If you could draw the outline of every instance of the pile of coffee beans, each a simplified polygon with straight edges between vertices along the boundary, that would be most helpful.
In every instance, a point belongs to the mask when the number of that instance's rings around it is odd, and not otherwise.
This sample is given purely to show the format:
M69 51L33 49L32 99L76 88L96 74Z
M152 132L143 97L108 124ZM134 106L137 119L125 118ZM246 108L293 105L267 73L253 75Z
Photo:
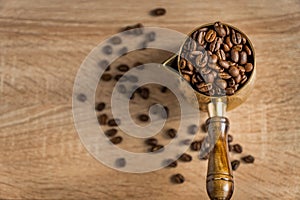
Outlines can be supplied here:
M217 22L210 26L203 27L193 32L189 38L185 42L181 51L179 66L181 72L184 78L192 85L194 89L205 95L212 96L217 96L232 95L244 85L251 75L254 65L253 51L247 38L244 34L233 28L220 22Z

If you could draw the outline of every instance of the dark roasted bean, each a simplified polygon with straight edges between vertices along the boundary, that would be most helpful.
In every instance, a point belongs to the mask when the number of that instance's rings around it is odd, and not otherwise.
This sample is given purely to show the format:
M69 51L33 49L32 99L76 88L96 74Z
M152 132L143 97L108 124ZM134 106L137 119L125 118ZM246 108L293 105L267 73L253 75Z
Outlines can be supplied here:
M112 119L108 120L107 124L110 126L117 126L121 124L121 123L120 119L116 118L117 119Z
M149 98L149 94L150 92L148 88L143 87L140 92L139 95L144 99L148 99Z
M228 48L232 48L233 46L232 42L231 41L230 36L227 36L225 39L225 43L230 47Z
M221 49L219 49L216 53L217 56L219 60L226 60L226 56L225 52Z
M230 76L227 72L221 72L217 74L219 75L218 76L223 79L230 79L231 78L231 74Z
M150 11L150 14L153 16L161 16L166 14L166 9L164 8L157 8L155 9Z
M104 54L108 55L112 54L113 50L111 46L109 45L105 45L107 46L104 46L102 50Z
M101 76L101 80L106 81L110 81L112 79L112 75L107 73L106 73Z
M152 146L149 151L152 152L160 152L164 150L164 146L162 145L158 145L160 144L153 146Z
M115 164L116 166L122 168L120 167L125 167L126 166L126 162L125 158L118 158L115 162Z
M139 120L143 122L145 122L149 121L149 116L145 114L142 114L138 116Z
M186 153L183 153L179 158L180 161L187 162L191 162L192 160L192 156Z
M204 31L200 31L198 35L198 36L197 40L199 44L203 46L205 43L205 38L206 32Z
M235 50L240 52L242 49L244 47L240 44L238 45L236 45L232 48Z
M190 82L191 78L188 74L183 74L183 78L187 81Z
M238 76L233 79L235 79L235 83L238 83L236 84L240 83L241 79L242 81L242 76L239 74Z
M172 175L171 178L171 182L175 183L176 184L180 184L184 183L185 179L183 175L179 174L174 174L176 175Z
M201 84L197 85L197 87L199 91L204 93L207 92L212 89L212 84L210 83L202 83L204 82L200 83Z
M234 77L240 76L239 75L239 71L237 67L233 66L232 65L229 69L229 74Z
M101 111L105 109L106 104L103 102L101 102L97 104L95 108L97 111Z
M117 45L122 43L122 39L118 36L115 36L111 38L110 41L113 45Z
M243 150L242 146L238 144L234 144L233 147L233 151L237 153L242 153L243 151Z
M232 152L233 146L232 145L228 145L228 148L229 152Z
M204 80L208 83L213 83L214 81L214 75L211 73L208 74L204 76Z
M127 76L121 74L117 74L117 76L116 74L114 78L117 82L118 81L122 82L127 81Z
M232 49L231 52L231 59L232 61L237 63L239 60L239 52L234 49Z
M220 66L226 69L228 69L230 66L228 62L229 61L221 60L220 59L219 64Z
M152 146L156 146L158 144L158 140L155 138L149 138L145 140L145 144Z
M235 31L235 30L232 29L232 33L231 38L233 43L236 44L240 44L242 40L242 37L240 33Z
M202 67L203 67L207 64L208 60L208 56L206 52L203 52L197 56L195 60L197 66Z
M231 162L231 166L233 171L237 170L238 166L239 168L240 162L239 160L235 160Z
M120 136L117 136L112 138L110 140L111 144L112 143L116 145L116 144L120 144L123 140L124 139Z
M214 28L216 32L217 32L220 37L224 37L226 35L226 31L223 27L223 26L220 22L216 22L214 25Z
M109 129L104 132L107 137L112 137L116 135L118 131L117 129L111 128L113 129Z
M232 95L236 92L235 91L234 89L229 87L230 88L226 88L226 94L228 95Z
M211 42L215 40L216 36L216 32L215 31L211 29L211 30L208 31L205 37L205 39L207 42Z
M177 135L177 131L175 129L171 128L172 129L168 129L166 132L166 135L170 138L175 138Z
M199 141L195 141L191 143L190 148L192 151L199 151L201 148L202 142L200 139Z
M161 93L166 93L168 90L168 88L164 86L160 88Z
M125 64L119 64L121 65L117 66L117 69L122 72L127 72L129 70L129 66Z
M227 86L227 82L225 80L221 79L217 79L215 82L216 85L221 89L225 89Z
M247 63L247 53L245 51L241 51L239 55L239 64L243 65Z
M107 122L108 118L107 114L102 114L98 116L98 121L100 125L105 125Z
M223 42L221 38L217 37L213 42L211 42L209 47L211 52L215 52L215 51L219 50L222 43Z
M229 52L230 51L230 47L226 44L223 44L223 49L225 52Z
M247 63L245 66L245 71L247 72L251 72L253 69L253 65L251 63Z
M186 60L182 58L179 63L179 65L180 69L184 69L186 66Z
M252 53L250 49L246 44L244 47L244 49L248 56L252 55Z
M164 161L164 164L168 165L166 166L172 168L178 167L177 166L177 161L172 159L168 159Z
M85 102L87 99L86 95L81 93L77 95L77 100L81 102Z
M245 163L254 163L255 159L252 155L248 155L241 158Z
M234 78L230 78L228 81L228 86L231 87L235 86L235 82Z
M228 143L231 143L233 140L233 136L229 134L228 133L227 139Z

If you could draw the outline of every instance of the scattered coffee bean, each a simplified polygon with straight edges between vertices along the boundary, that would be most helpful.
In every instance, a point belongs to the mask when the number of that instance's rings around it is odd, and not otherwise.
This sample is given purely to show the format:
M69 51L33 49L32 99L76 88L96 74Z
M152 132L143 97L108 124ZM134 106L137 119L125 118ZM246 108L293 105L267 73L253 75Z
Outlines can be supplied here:
M171 182L175 183L176 184L180 184L184 183L185 179L183 175L179 174L174 174L176 175L172 175L171 178Z
M126 166L126 162L125 158L118 158L115 162L115 164L116 166L121 168Z
M164 164L168 166L167 167L173 168L177 167L177 161L172 159L168 159L164 161Z
M163 93L166 93L168 90L168 88L164 86L162 86L160 90L162 94Z
M101 80L106 81L110 81L112 79L112 75L107 73L106 73L101 76Z
M231 163L232 170L235 170L233 171L237 170L238 166L239 168L240 162L239 160L233 160Z
M150 13L152 16L162 16L166 14L166 9L164 8L158 8L151 10Z
M121 31L126 31L126 34L140 35L143 34L143 30L142 27L143 29L143 24L139 23L136 23L138 24L128 26L122 29Z
M145 122L149 121L149 116L145 114L140 114L138 117L139 120L143 122Z
M232 152L233 148L233 146L229 144L228 143L228 148L229 152Z
M116 144L120 144L123 140L124 139L120 136L117 136L112 138L110 140L111 144L112 143L116 145Z
M243 149L241 145L237 144L234 144L233 147L233 151L237 153L242 153Z
M254 163L255 159L252 155L248 155L241 158L245 163Z
M183 153L179 158L179 160L184 162L188 162L192 161L192 156L186 153Z
M199 129L199 127L197 125L193 124L189 126L188 129L188 133L193 135L197 133Z
M98 116L98 121L100 125L105 125L107 122L108 118L107 114L102 114Z
M146 34L146 38L147 42L151 42L155 41L156 35L156 33L154 32L150 32Z
M177 131L175 129L171 128L172 129L168 129L166 132L166 134L170 139L171 137L171 139L176 137L177 135Z
M118 36L115 36L111 38L110 41L113 45L117 45L122 43L122 39Z
M152 146L156 146L158 144L158 140L155 138L149 138L145 140L145 144Z
M129 70L129 66L125 64L119 64L121 65L117 66L117 69L122 72L127 72Z
M227 139L228 143L231 143L233 140L233 136L229 134L228 133Z
M101 111L105 109L106 104L103 102L101 102L97 104L95 108L97 111Z
M85 102L87 99L86 95L81 93L77 95L77 100L81 102Z
M129 75L128 78L129 81L133 83L134 83L138 82L138 77L133 75Z
M245 72L251 72L253 69L253 65L251 63L247 63L245 66Z
M118 75L115 75L114 79L117 81L123 82L127 80L127 76L120 74L116 74Z
M118 131L117 129L111 128L113 129L109 129L104 132L107 137L112 137L116 135Z
M143 99L148 99L149 98L149 94L150 92L148 88L143 87L142 89L141 87L141 92L140 90L139 94Z
M197 140L197 141L192 142L190 146L190 149L193 151L200 151L202 143L202 141L201 140Z
M121 123L120 119L116 118L117 119L112 119L108 120L107 124L110 126L117 126L121 124Z
M112 54L113 50L111 46L109 45L105 45L107 46L104 46L102 50L104 54L108 55Z
M158 145L153 146L150 148L150 152L160 152L164 150L164 146L162 145L156 144Z

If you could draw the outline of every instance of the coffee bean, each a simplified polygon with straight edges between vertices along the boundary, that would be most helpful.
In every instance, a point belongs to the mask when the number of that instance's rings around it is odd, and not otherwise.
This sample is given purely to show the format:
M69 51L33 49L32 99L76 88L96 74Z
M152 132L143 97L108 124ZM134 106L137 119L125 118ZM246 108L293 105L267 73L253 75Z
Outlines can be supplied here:
M235 86L235 82L234 78L230 78L228 81L228 87L234 87Z
M238 76L234 78L235 82L236 83L240 83L241 79L242 81L242 76L239 74Z
M122 56L123 55L127 54L128 52L128 48L126 47L124 47L120 49L118 53L118 54Z
M245 51L241 51L239 55L239 64L243 65L247 63L247 53Z
M232 61L237 63L239 60L239 52L234 49L232 49L231 52L231 59Z
M229 134L228 133L227 139L228 143L231 143L233 140L233 136Z
M112 79L112 75L107 73L106 73L101 76L101 80L106 81L110 81Z
M228 62L229 61L221 60L220 59L219 64L220 66L226 69L228 69L230 66Z
M155 138L149 138L145 140L145 144L152 146L156 146L158 144L158 140Z
M179 158L180 161L187 162L191 162L192 160L192 156L186 153L183 153Z
M129 81L133 83L134 83L138 82L138 77L133 75L129 75L128 78Z
M233 66L232 65L229 69L229 74L234 77L240 76L239 75L239 71L237 67Z
M117 126L121 124L121 123L120 119L116 118L117 119L112 119L108 120L107 124L110 126Z
M248 56L252 55L252 53L250 49L246 44L244 47L244 49Z
M185 179L183 175L179 174L174 174L176 175L172 175L171 178L171 182L175 183L176 184L180 184L184 183Z
M107 114L102 114L98 116L98 121L100 125L105 125L107 122L108 118Z
M166 93L168 90L168 88L164 86L163 85L160 89L161 93Z
M219 60L226 60L226 55L224 51L222 50L224 49L219 49L216 53L217 56Z
M119 93L124 94L127 92L125 85L121 84L119 84L117 89Z
M108 55L112 54L113 50L111 46L109 45L105 45L107 46L104 46L102 50L104 54Z
M242 146L238 144L234 144L233 147L233 151L237 153L242 153L243 151L243 150Z
M208 56L206 52L203 52L197 56L195 60L195 64L200 67L203 67L207 64L208 60Z
M191 143L190 148L192 151L199 151L201 148L202 142L200 139L199 141L195 141Z
M120 136L117 136L112 138L110 140L111 144L112 143L116 145L116 144L120 144L123 140L124 139Z
M151 11L150 12L151 15L154 16L162 16L166 14L166 9L164 8L157 8Z
M77 95L77 100L81 102L85 102L87 99L86 95L81 93Z
M167 167L173 168L177 167L177 161L172 159L168 159L164 161L164 164L168 166Z
M211 29L211 30L208 31L205 37L205 39L207 42L211 42L215 40L216 36L216 32L215 31Z
M216 85L221 89L225 89L227 86L227 82L225 80L221 79L217 79L215 82Z
M188 129L188 133L192 135L196 134L199 130L199 127L197 125L193 124L189 126Z
M240 162L239 160L235 160L231 162L231 166L233 171L237 170L238 166L239 168Z
M248 155L241 158L245 163L254 163L255 159L252 155Z
M217 32L220 37L224 37L226 35L226 31L223 27L223 26L220 22L216 22L214 25L214 28L216 32Z
M179 65L180 69L184 69L186 66L186 60L185 59L181 59L179 63Z
M217 37L212 43L211 41L209 48L211 52L215 52L215 51L219 50L222 43L223 42L221 38Z
M217 55L213 54L210 56L210 58L209 62L212 63L217 63L218 59Z
M168 129L166 132L166 134L170 139L171 137L171 139L176 137L177 135L177 131L175 129L171 128L172 129Z
M115 164L116 166L121 168L126 166L126 162L125 158L118 158L115 162Z
M242 79L240 83L241 85L242 83L242 85L246 83L247 79L248 79L246 75L244 75L243 74Z
M205 81L208 83L213 83L214 81L214 75L211 73L210 73L205 76L204 77Z
M97 111L101 111L105 109L106 104L103 102L101 102L97 104L95 108Z
M150 32L146 34L146 38L147 42L151 42L155 41L156 35L156 33L154 32Z
M205 41L206 31L199 31L199 33L197 39L198 43L203 46L205 43Z
M114 79L117 81L123 82L127 80L127 76L120 74L116 74L118 75L115 75Z
M150 152L162 152L164 150L164 146L162 145L156 144L158 145L153 146L150 148Z
M119 64L121 65L117 66L117 69L122 72L127 72L129 70L129 66L125 64Z
M202 83L204 82L200 83L201 84L197 85L198 90L203 93L207 92L212 89L212 84L210 83Z
M245 66L245 71L247 72L251 72L253 69L253 65L251 63L247 63Z
M236 31L232 29L232 32L231 39L234 44L240 44L242 40L242 37L240 33L236 32L234 32Z
M140 92L139 95L142 97L140 98L147 99L149 98L149 94L150 92L148 88L143 87Z
M111 128L113 129L109 129L104 132L107 137L112 137L116 135L118 131L117 129Z
M113 45L117 45L122 43L122 39L118 36L115 36L111 38L110 41Z
M223 49L225 52L229 52L230 51L230 47L226 44L223 44Z
M240 44L238 45L236 45L232 48L235 50L239 52L242 50L243 46Z
M218 73L218 76L223 79L227 79L226 80L231 78L231 74L230 76L227 72L222 72Z
M138 117L139 120L143 122L145 122L149 121L149 116L145 114L140 114Z
M229 152L232 152L233 148L233 146L228 144L228 148Z

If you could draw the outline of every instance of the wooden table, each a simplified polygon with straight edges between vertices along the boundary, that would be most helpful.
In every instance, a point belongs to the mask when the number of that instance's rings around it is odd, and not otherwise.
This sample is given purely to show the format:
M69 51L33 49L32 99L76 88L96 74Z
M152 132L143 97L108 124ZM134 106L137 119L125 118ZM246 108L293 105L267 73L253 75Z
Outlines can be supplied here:
M193 153L194 160L190 163L180 163L177 168L161 170L143 174L134 174L118 172L103 165L92 157L83 146L74 127L72 112L72 91L75 77L80 65L89 52L103 40L115 33L122 27L140 22L147 26L155 26L173 29L185 33L202 24L220 20L238 27L246 33L252 41L256 50L257 68L257 82L252 94L243 105L227 114L232 123L230 132L234 138L234 142L242 144L244 148L243 155L233 154L232 159L251 153L256 159L253 165L242 164L234 174L236 183L233 199L299 199L300 193L300 150L299 146L300 138L300 87L299 48L300 6L299 1L282 0L278 1L176 1L172 3L160 1L88 1L80 0L68 1L0 0L0 7L0 144L0 199L190 199L208 199L205 188L205 181L207 162L198 160L197 153ZM187 181L180 185L171 184L169 178L174 173L183 173ZM148 14L149 10L160 6L167 9L167 15L160 17L153 17ZM149 56L145 52L140 60L146 62ZM120 147L130 148L130 143L125 141ZM157 56L158 61L164 59Z

